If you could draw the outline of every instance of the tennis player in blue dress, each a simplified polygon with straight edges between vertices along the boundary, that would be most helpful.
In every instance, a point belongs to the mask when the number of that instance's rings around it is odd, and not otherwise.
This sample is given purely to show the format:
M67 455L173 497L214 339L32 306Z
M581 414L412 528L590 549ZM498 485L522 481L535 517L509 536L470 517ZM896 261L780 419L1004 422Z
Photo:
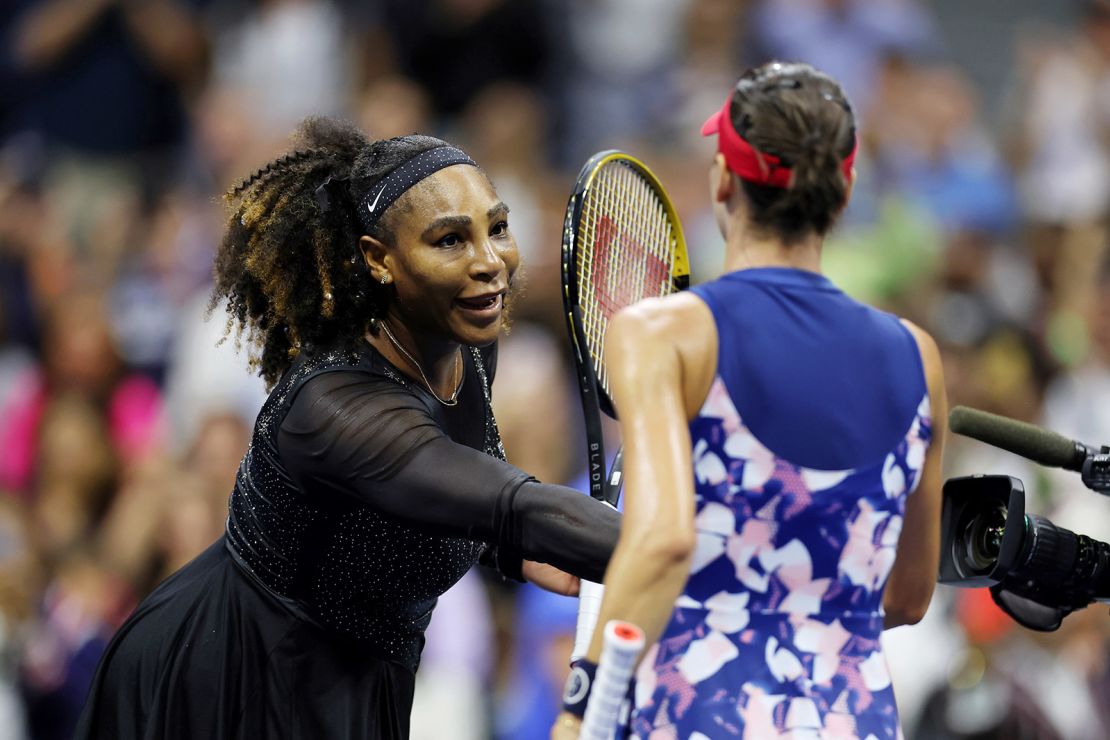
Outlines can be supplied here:
M606 358L625 443L626 505L619 544L608 569L600 623L622 618L644 628L648 644L636 674L627 733L636 738L799 738L892 740L902 735L880 638L883 629L919 621L929 604L939 560L940 465L946 404L938 351L930 336L912 324L849 298L819 272L822 241L851 196L856 137L852 110L837 82L806 65L772 63L746 72L724 105L702 128L719 143L709 174L715 212L726 241L726 274L685 294L639 303L615 317L607 336ZM578 720L565 712L553 729L553 738L572 737ZM599 658L601 640L596 636L586 662Z

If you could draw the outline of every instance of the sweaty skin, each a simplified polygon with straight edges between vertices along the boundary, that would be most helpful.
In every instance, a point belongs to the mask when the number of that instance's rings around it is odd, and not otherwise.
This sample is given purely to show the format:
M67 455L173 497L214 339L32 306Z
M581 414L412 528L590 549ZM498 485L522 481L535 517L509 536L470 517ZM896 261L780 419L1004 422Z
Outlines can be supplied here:
M613 319L606 336L606 359L614 402L620 418L625 452L625 505L620 537L605 579L605 593L597 623L601 626L616 618L642 627L648 648L658 640L687 581L696 540L693 464L688 423L703 406L717 368L718 338L713 314L695 295L680 294L647 300L623 310ZM939 536L942 481L940 469L945 437L945 423L936 423L919 485L908 500L895 563L883 599L886 628L920 621L930 601L939 563ZM752 267L783 266L819 272L822 239L815 234L790 246L752 228L738 181L718 153L710 169L710 189L718 222L726 239L725 273ZM946 419L947 405L939 353L929 334L904 321L913 334L922 358L934 419ZM552 740L577 739L580 720L564 711L551 729ZM595 630L586 658L597 663L602 649L602 630Z

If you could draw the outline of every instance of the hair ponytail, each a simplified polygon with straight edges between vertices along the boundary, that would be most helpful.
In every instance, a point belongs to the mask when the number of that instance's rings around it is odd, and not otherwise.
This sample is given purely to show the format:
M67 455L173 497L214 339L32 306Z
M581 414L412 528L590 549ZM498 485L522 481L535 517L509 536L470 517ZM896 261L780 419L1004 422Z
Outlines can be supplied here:
M802 143L801 150L793 166L793 179L786 200L796 201L796 207L807 223L813 224L814 230L821 234L825 233L847 201L849 183L842 170L843 157L836 147L837 134L825 135L819 132L812 132Z
M751 204L751 217L755 224L776 234L789 244L798 241L811 233L825 235L847 202L849 184L842 168L843 161L855 147L855 124L851 109L838 83L805 64L784 64L775 62L750 70L738 82L730 110L730 117L737 132L758 151L773 155L793 171L790 186L783 188L755 184L746 180L740 180Z
M226 300L230 316L228 331L237 323L237 336L246 335L252 348L251 363L272 387L299 353L315 346L356 345L364 335L369 320L384 310L386 297L381 288L369 280L358 243L362 230L353 212L353 205L390 171L422 151L445 143L432 137L412 136L372 142L355 125L321 116L305 119L294 134L294 150L264 165L225 193L231 212L215 261L215 282L209 310ZM384 219L370 236L390 242L390 222Z

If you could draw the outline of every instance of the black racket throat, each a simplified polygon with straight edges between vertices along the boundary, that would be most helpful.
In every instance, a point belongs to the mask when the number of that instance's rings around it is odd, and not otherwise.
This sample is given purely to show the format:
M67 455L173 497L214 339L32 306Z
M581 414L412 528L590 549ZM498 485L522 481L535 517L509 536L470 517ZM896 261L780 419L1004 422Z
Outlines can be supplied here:
M616 507L620 495L623 463L623 448L619 446L611 467L607 467L608 463L605 450L602 420L597 399L596 385L590 372L586 378L580 377L584 389L587 384L594 388L593 398L584 390L582 394L582 402L587 438L587 473L591 496Z

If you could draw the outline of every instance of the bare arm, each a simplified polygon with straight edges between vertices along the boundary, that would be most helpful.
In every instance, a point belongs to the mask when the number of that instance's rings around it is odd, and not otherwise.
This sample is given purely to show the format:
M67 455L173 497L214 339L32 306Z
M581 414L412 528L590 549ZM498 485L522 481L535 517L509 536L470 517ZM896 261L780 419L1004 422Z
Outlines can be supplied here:
M930 398L933 424L931 441L918 487L908 498L896 559L884 593L883 605L886 613L883 627L888 628L919 622L926 612L936 583L940 553L940 519L943 479L941 465L947 426L947 403L939 352L933 339L920 328L906 322L917 341L924 366Z
M114 4L116 0L52 0L28 11L19 23L15 35L15 56L26 69L39 69L49 65L63 55L86 35L107 8Z
M653 644L663 631L687 579L696 538L694 482L688 421L697 411L708 392L716 362L716 329L709 308L692 294L642 302L615 317L606 337L606 360L625 445L625 511L618 543L605 577L605 593L598 624L603 625L613 618L629 621L644 629L647 645ZM597 629L587 656L595 662L600 658L602 629Z

